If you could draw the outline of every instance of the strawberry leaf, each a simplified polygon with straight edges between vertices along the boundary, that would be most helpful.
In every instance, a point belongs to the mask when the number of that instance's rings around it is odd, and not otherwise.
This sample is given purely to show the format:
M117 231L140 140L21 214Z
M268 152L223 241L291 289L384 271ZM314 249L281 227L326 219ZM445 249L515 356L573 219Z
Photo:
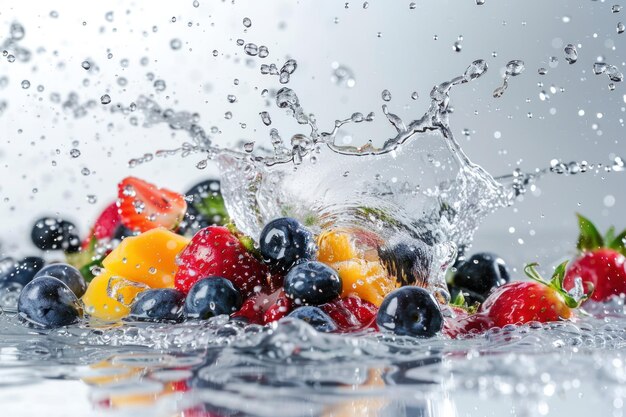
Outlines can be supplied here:
M604 240L601 235L591 221L580 214L577 214L580 234L579 234L577 247L580 252L587 251L603 247L604 245Z
M610 241L608 241L608 247L619 252L623 255L626 256L626 230L624 230Z

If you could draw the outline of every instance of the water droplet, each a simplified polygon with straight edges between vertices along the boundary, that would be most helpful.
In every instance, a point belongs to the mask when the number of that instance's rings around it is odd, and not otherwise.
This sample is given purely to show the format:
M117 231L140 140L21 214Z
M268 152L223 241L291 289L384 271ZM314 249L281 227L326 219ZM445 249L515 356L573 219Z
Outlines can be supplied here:
M156 91L161 92L165 90L166 88L166 84L164 80L160 79L157 80L153 82L155 83L153 85Z
M272 122L269 113L265 111L259 113L261 119L265 126L269 126Z
M200 4L198 0L194 0L192 4L194 8L198 8L200 5Z
M565 23L569 23L571 20L572 19L568 16L563 16L562 18L562 22Z
M243 148L245 152L250 153L254 151L254 148L255 142L246 142L248 143L244 143Z
M266 45L260 45L258 49L258 57L261 58L266 58L268 55L269 57L269 51Z
M457 52L461 52L462 48L462 46L461 42L457 41L453 43L453 51L459 53Z
M258 53L258 47L256 44L252 43L249 43L244 46L244 51L247 55L252 56L256 56Z
M606 72L607 75L611 81L615 82L619 82L623 81L623 75L615 65L611 65L607 67Z
M105 95L101 96L100 101L102 104L106 105L111 103L111 97L107 94L103 94Z
M30 84L31 85L29 81L28 80L24 80L21 82L21 86L23 89L27 89L30 88Z
M593 70L595 75L599 75L605 73L608 65L602 62L595 62L593 66Z
M520 74L524 71L525 67L524 61L520 60L510 60L506 65L506 74L513 76L516 76Z
M53 10L53 12L52 10L49 14L49 16L52 18L57 18L59 17L59 13L58 12Z
M170 41L170 46L172 50L178 50L182 47L182 43L180 39L175 38Z
M83 69L88 70L91 68L91 64L87 61L86 60L82 62L81 65Z
M244 17L243 22L244 27L248 28L251 27L252 24L251 19L247 18L249 17Z
M392 98L392 96L389 90L386 89L382 91L381 96L381 97L384 101L389 102Z
M230 119L232 118L232 112L228 111L224 114L225 119L229 120Z
M417 92L415 90L413 93L412 91L411 98L411 99L415 100L419 99L417 98L419 97Z
M74 148L69 151L71 158L78 158L81 154L80 150L75 148Z
M616 28L616 30L618 34L622 34L626 29L626 28L623 22L618 22Z
M566 62L567 61L569 64L573 64L577 61L578 57L578 53L576 47L572 44L568 44L564 49Z
M90 194L86 196L87 202L90 204L95 204L97 201L97 196L92 194Z
M112 22L114 19L114 15L113 11L110 11L105 14L105 20L109 22Z
M234 95L231 94L227 96L227 99L229 103L233 103L237 101L237 97Z
M83 176L87 176L91 174L91 172L89 168L85 167L81 169L81 173Z
M364 2L363 5L363 9L367 9L369 7L369 3L368 2Z
M331 82L339 86L342 86L350 88L354 87L356 83L354 75L351 69L345 66L341 65L337 62L333 62L330 66L334 69L331 75Z
M411 2L409 5L409 9L413 10L414 9L416 8L416 4L415 2Z
M557 57L553 56L552 55L549 59L549 64L550 68L555 68L557 67L559 62Z
M20 24L16 22L15 22L10 25L10 38L15 41L18 41L23 39L25 35L25 31L23 26Z
M546 68L542 67L538 69L538 74L541 75L546 75L548 71Z
M476 5L483 5L485 4L485 0L476 0Z

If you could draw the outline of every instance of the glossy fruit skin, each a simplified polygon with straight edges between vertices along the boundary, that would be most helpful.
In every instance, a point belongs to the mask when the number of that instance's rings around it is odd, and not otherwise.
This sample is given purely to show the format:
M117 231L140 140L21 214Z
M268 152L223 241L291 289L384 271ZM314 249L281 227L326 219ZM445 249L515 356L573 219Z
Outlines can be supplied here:
M318 307L312 306L304 306L297 308L290 313L288 317L296 318L306 322L319 332L323 332L328 333L337 331L338 327L331 317Z
M58 263L56 264L51 264L44 267L36 273L35 278L42 276L50 276L58 279L67 285L74 294L79 298L86 292L87 285L83 276L76 268L70 265L62 263Z
M329 265L339 262L346 261L361 257L362 255L356 246L354 237L348 232L341 230L331 230L321 233L318 239L318 260Z
M319 305L331 301L340 295L342 287L342 283L336 271L324 264L316 261L304 261L295 265L287 274L284 281L284 290L286 295L293 300L295 305Z
M376 323L381 331L403 336L409 336L426 338L434 336L442 329L444 320L443 316L435 299L428 291L422 288L413 286L406 286L393 291L389 294L385 298L379 309L376 319Z
M117 202L114 202L107 206L100 214L94 223L92 235L96 237L96 239L111 239L114 235L121 224L121 218L118 212Z
M611 249L604 248L585 252L572 263L568 269L564 281L564 288L568 290L574 287L576 277L582 278L585 289L589 282L595 287L590 299L596 301L605 301L614 295L626 294L626 258L620 253Z
M80 317L80 311L78 301L73 292L63 283L57 279L52 277L38 277L25 286L20 295L18 302L18 313L20 318L33 325L38 327L49 328L56 328L76 323Z
M23 287L29 283L40 269L44 267L45 260L39 257L30 256L24 258L8 267L5 272L0 274L0 286L3 286L15 283Z
M144 284L133 283L115 275L112 271L103 270L99 275L95 276L88 286L86 291L81 300L85 308L85 313L94 318L106 322L116 322L125 317L130 313L130 307L138 294L148 289ZM110 297L106 289L112 286L116 288L115 298Z
M383 301L385 296L396 288L396 283L394 279L388 275L387 271L381 263L376 261L367 261L363 259L353 259L335 263L331 265L337 272L342 282L342 289L341 296L346 297L354 295L379 307Z
M296 219L286 217L273 220L266 224L261 233L259 241L260 248L260 252L264 262L269 265L275 271L282 272L286 272L296 263L305 260L309 260L314 258L316 250L315 242L312 233L299 222Z
M72 253L80 250L80 240L77 235L75 225L65 220L51 217L44 217L36 221L31 231L31 240L35 246L42 250L63 250Z
M534 281L529 282L515 281L496 288L479 308L479 313L486 313L486 316L492 320L494 326L501 327L510 324L521 324L534 321L541 322L547 322L558 321L571 318L573 314L572 310L566 305L562 296L551 288L541 283Z
M229 315L235 312L242 306L243 300L242 295L229 279L216 276L212 276L197 281L191 288L184 302L184 316L188 319L194 319L205 320L223 314Z
M142 283L154 288L174 288L174 278L178 269L177 257L189 243L188 239L163 228L155 228L136 236L125 238L112 252L108 254L102 262L103 267L114 274L129 280Z
M503 259L492 253L485 252L473 254L469 259L457 265L451 284L462 292L469 295L466 299L470 305L475 301L482 302L492 289L500 286L510 281L510 275Z
M190 289L198 280L210 276L220 276L232 281L234 285L241 293L245 299L260 291L267 290L268 286L268 268L246 250L237 237L232 234L226 227L216 226L210 226L196 233L189 244L178 256L179 268L176 274L175 283L176 288L187 294Z
M394 245L389 248L384 246L379 249L379 257L391 275L396 276L401 285L413 285L417 283L424 283L428 281L430 270L430 258L426 253L426 249L418 245L411 245L401 242Z
M372 328L377 329L376 322L376 316L379 309L371 303L354 296L349 296L344 298L340 298L320 306L321 309L330 316L337 325L340 331L345 332L353 332L368 328Z
M180 321L182 314L182 308L185 301L185 296L180 291L170 288L163 288L159 289L150 289L139 293L132 304L128 318L131 320L140 321L171 322L175 322Z
M192 236L200 230L212 225L225 225L228 221L228 214L225 208L223 198L221 194L221 186L219 180L209 179L196 184L184 193L187 204L187 210L177 232L183 235Z
M118 198L117 205L122 224L133 231L145 232L158 227L163 227L169 230L176 230L184 215L187 205L183 195L154 185L136 177L127 177L118 184Z
M263 324L271 323L277 321L286 316L292 311L293 307L293 303L291 299L287 297L283 290L279 290L279 292L273 304L267 309L263 315Z

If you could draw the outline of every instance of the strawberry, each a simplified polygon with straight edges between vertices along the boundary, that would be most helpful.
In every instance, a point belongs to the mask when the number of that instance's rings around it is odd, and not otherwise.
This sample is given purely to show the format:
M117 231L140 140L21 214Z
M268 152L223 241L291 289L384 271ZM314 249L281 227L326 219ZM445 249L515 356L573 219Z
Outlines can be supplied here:
M444 326L442 330L443 334L451 338L456 338L463 335L467 335L473 333L482 333L490 328L494 326L492 321L486 313L473 314L466 309L451 305L450 308L454 316L450 317L445 317Z
M128 228L134 231L144 232L159 227L164 227L170 230L176 230L186 211L186 202L183 195L154 185L134 177L127 177L118 184L118 199L117 204L122 223Z
M265 311L263 318L264 324L267 324L272 322L277 321L286 316L292 309L292 303L291 299L286 296L283 290L279 290L276 299L272 305Z
M549 282L543 279L534 268L537 264L530 264L525 267L525 272L534 281L526 282L519 281L508 283L494 290L480 307L478 311L493 321L493 326L502 327L509 324L521 324L533 321L544 322L558 321L572 318L574 310L590 295L583 293L582 288L577 287L575 292L569 293L563 289L563 283L567 262L563 262L556 268L552 278Z
M569 289L574 287L576 279L580 278L585 285L593 285L594 291L590 299L597 301L604 301L615 295L626 294L626 229L616 236L614 228L610 228L603 238L592 222L579 214L578 218L580 233L577 246L580 253L579 257L574 260L567 271L564 282L564 288Z
M225 227L217 226L209 226L196 233L189 244L178 256L179 267L175 277L175 287L186 294L196 281L209 276L218 276L231 280L246 299L255 294L269 289L269 274L266 266L259 261L247 250L240 240Z
M91 236L93 236L97 239L111 239L114 235L118 227L121 223L121 219L118 210L117 203L114 202L107 206L98 217L92 229Z
M242 318L246 323L251 324L256 324L260 325L264 324L264 313L257 303L256 296L252 296L245 301L244 302L240 309L231 315L232 318Z
M320 308L332 318L339 327L342 332L352 332L368 328L372 328L377 329L375 320L378 309L375 305L358 297L352 296L340 298L328 303L321 305Z

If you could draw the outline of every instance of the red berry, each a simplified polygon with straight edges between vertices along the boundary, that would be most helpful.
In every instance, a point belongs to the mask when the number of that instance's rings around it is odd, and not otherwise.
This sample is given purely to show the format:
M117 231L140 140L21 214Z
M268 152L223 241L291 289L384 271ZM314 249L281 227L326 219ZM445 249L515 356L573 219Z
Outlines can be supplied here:
M183 195L166 189L160 188L143 180L133 177L127 177L118 184L118 210L122 223L131 230L143 232L159 227L164 227L170 230L175 230L185 214L187 205Z
M358 297L350 296L344 298L340 298L320 306L321 309L331 317L343 332L352 332L371 327L377 329L375 321L378 308L373 304Z
M92 235L97 239L109 239L113 237L117 228L121 222L121 219L118 212L118 208L116 203L112 203L103 210L97 219L93 227L93 231Z
M563 279L565 272L566 262L557 267L551 281L547 282L541 278L532 265L526 266L526 274L535 281L525 282L511 282L495 289L487 298L480 308L478 313L483 313L492 320L494 326L502 327L509 324L521 324L534 321L541 322L548 322L569 319L573 317L573 310L587 297L583 295L578 299L567 293L563 288Z
M189 244L178 256L179 267L175 279L175 287L186 294L197 281L208 276L218 276L231 280L246 299L254 294L268 290L268 268L246 250L238 238L231 233L226 227L216 226L209 226L196 233Z
M244 302L241 308L236 312L231 315L231 317L236 318L242 318L249 324L256 324L260 325L264 324L263 311L257 303L255 295Z
M263 318L264 323L267 324L272 322L277 321L286 316L292 309L292 301L285 294L283 290L278 291L278 296L274 302L265 312Z
M577 278L582 279L583 287L587 288L592 284L594 291L590 298L596 301L604 301L614 295L626 294L626 229L617 235L612 226L603 237L598 230L590 220L578 214L579 234L577 247L581 255L571 264L564 281L564 287L568 289L575 287Z
M459 307L451 306L455 317L445 317L444 325L442 333L451 338L456 338L462 335L467 335L473 333L477 334L485 331L494 326L493 322L486 313L474 314L470 314L465 310Z

